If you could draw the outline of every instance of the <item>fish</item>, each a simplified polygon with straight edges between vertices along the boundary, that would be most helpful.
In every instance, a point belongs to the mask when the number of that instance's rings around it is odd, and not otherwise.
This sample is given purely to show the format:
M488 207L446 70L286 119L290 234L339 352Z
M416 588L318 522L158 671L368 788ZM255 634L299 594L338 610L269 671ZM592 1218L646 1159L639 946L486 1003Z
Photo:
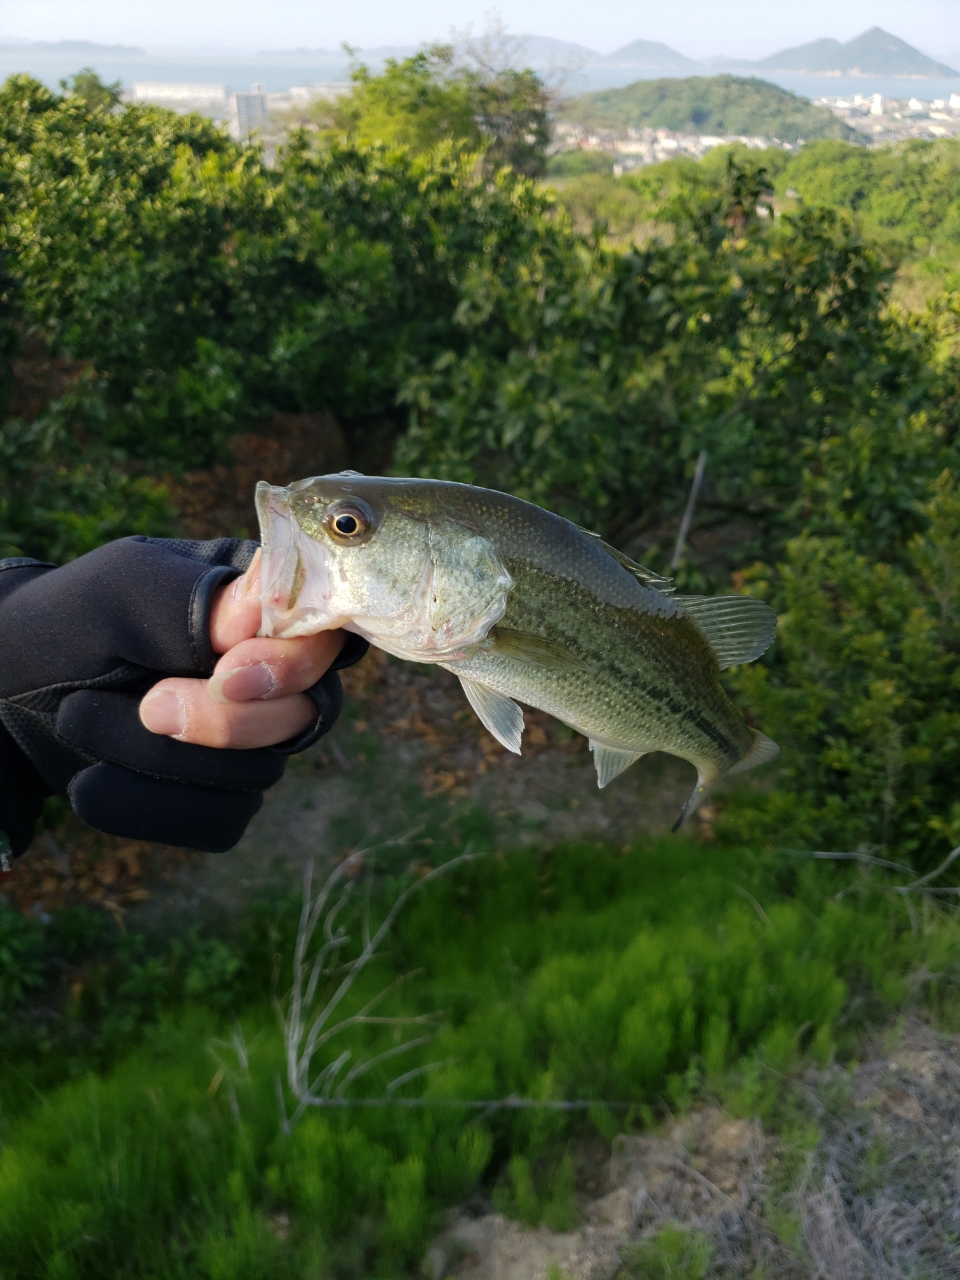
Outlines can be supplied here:
M543 710L587 738L601 789L648 752L661 751L683 758L697 769L697 783L673 829L679 828L718 780L776 759L780 747L744 721L720 683L721 670L759 658L775 638L776 616L766 603L751 597L677 595L671 580L639 565L590 531L513 495L461 483L419 478L371 477L347 471L279 486L260 481L256 495L262 546L262 635L288 639L342 626L399 659L436 664L458 676L467 700L487 730L510 752L521 753L524 718L520 703Z

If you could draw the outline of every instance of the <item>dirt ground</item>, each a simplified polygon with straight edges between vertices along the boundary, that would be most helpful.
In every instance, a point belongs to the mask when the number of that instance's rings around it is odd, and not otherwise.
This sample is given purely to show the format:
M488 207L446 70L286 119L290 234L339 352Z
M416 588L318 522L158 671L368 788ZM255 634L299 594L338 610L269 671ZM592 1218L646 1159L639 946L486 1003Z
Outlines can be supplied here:
M792 1149L754 1120L731 1114L718 1105L703 1106L654 1136L622 1135L615 1139L602 1174L602 1193L579 1196L580 1226L566 1234L529 1228L495 1213L458 1210L423 1258L422 1273L436 1280L450 1275L465 1280L607 1280L669 1276L776 1278L780 1280L926 1280L960 1276L960 1037L940 1035L918 1018L909 1017L866 1046L865 1060L849 1069L838 1066L808 1072L798 1086L800 1113L820 1138L804 1150ZM664 1230L685 1233L687 1267L665 1265L656 1245Z

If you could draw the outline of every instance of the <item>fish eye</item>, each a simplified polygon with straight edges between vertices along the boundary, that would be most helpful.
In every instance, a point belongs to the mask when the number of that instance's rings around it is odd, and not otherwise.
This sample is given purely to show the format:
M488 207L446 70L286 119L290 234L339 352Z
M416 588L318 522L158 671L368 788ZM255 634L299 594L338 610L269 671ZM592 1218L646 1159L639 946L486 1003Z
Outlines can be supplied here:
M355 502L339 504L328 513L325 523L330 533L338 540L346 542L358 542L371 530L373 523L373 515L365 505Z

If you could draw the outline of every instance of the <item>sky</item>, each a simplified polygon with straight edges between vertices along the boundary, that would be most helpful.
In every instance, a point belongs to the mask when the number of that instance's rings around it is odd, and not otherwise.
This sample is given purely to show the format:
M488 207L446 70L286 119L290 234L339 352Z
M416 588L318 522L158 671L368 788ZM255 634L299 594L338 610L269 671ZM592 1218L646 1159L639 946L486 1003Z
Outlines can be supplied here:
M247 50L316 47L336 48L345 41L364 49L386 44L413 45L450 36L450 29L483 31L490 0L356 0L346 5L323 0L0 0L0 36L45 40L75 39L140 45L152 50ZM692 57L760 57L785 47L828 36L844 41L877 24L932 56L944 59L960 49L960 0L737 0L554 0L500 0L497 10L510 32L555 36L606 54L638 38L661 41Z

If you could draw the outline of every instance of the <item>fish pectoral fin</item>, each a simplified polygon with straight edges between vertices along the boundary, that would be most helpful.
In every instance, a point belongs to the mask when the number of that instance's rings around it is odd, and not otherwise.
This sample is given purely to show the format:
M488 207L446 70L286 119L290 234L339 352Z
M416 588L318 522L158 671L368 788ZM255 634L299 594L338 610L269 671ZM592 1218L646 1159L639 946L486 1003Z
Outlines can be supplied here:
M598 788L602 789L646 753L611 747L589 740L589 748L594 754L594 762L597 774Z
M769 762L777 758L781 750L778 744L758 730L754 730L755 738L754 744L743 757L726 772L726 776L730 776L745 772L753 768Z
M489 634L495 644L496 652L501 656L557 672L572 673L592 670L587 663L562 645L543 637L502 627L497 624Z
M705 637L717 658L721 670L734 665L753 661L765 652L775 637L777 622L775 613L765 602L749 596L675 596L676 601Z
M471 706L487 730L508 750L516 754L521 754L521 742L524 725L523 711L515 701L473 680L459 676L465 694Z

